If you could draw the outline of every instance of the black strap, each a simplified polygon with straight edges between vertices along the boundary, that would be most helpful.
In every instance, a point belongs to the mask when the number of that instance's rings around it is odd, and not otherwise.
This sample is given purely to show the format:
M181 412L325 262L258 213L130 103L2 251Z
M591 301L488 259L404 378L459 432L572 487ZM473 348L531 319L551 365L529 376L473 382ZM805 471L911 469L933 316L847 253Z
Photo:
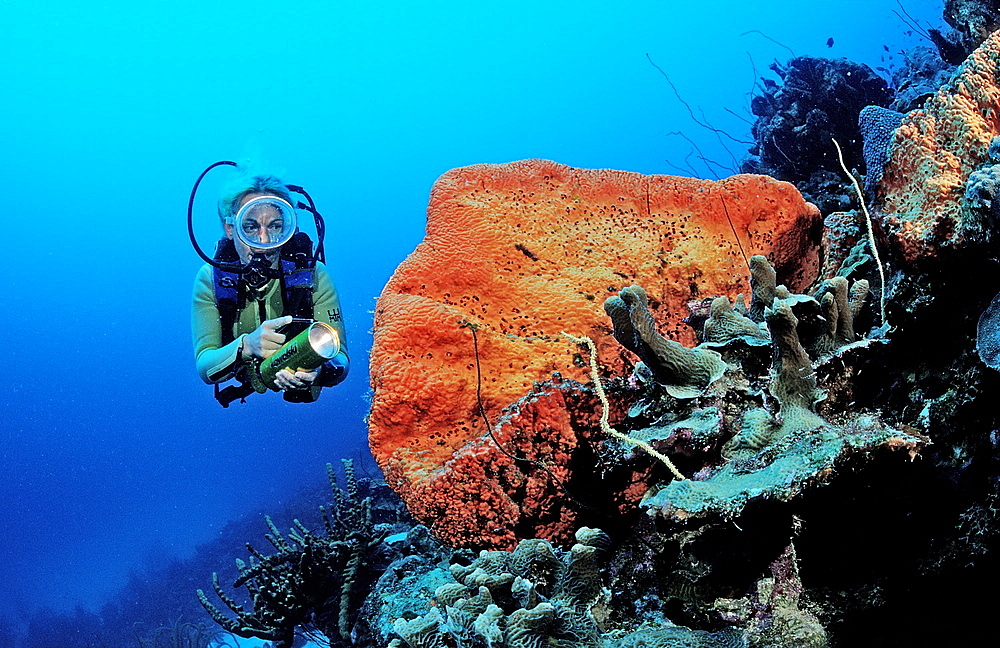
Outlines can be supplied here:
M246 396L256 392L248 380L247 382L236 385L231 385L220 389L218 384L214 385L215 398L224 408L228 408L232 401L239 399L244 404Z
M216 305L220 316L221 338L222 345L226 345L233 341L235 324L239 313L245 305L245 291L240 280L240 275L213 266L214 290ZM234 263L239 261L239 257L232 239L222 238L218 244L214 259L226 263Z

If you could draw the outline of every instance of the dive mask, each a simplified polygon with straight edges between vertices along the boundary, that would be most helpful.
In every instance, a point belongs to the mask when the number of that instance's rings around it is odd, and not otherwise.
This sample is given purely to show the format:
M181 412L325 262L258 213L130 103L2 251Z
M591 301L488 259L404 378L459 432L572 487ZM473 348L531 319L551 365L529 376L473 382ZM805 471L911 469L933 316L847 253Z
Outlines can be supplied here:
M256 250L274 250L290 240L297 228L297 219L295 209L286 201L278 197L268 195L254 198L243 205L231 220L236 237L248 246Z

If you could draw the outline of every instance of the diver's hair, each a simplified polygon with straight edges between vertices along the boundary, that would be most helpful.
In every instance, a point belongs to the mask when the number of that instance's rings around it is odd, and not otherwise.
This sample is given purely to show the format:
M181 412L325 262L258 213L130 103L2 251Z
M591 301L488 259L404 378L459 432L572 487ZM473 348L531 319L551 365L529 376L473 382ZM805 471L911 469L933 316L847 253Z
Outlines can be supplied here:
M218 213L221 221L236 214L240 200L249 193L257 193L274 195L294 205L290 190L278 177L265 173L257 173L246 167L240 166L236 177L227 184L218 203Z

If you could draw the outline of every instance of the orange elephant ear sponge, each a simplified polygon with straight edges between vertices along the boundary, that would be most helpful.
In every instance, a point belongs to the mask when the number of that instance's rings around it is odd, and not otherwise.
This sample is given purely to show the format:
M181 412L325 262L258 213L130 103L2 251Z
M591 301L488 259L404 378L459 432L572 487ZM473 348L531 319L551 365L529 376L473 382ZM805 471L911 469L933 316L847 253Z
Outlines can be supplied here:
M632 359L613 337L603 301L632 283L644 286L659 333L690 347L696 343L693 331L683 323L689 300L748 292L746 257L763 253L777 269L779 281L800 292L818 277L820 215L791 185L764 176L738 175L718 182L607 170L578 169L539 159L498 165L478 165L452 170L437 180L430 196L426 237L395 272L377 301L371 362L372 404L369 420L369 444L390 485L403 497L413 515L444 541L461 546L510 548L525 535L566 541L579 524L579 512L558 483L572 483L580 471L593 472L592 451L580 453L586 444L599 442L599 405L585 384L590 381L587 360L562 332L594 339L604 375L623 375Z
M989 157L990 143L1000 132L1000 30L988 38L958 69L955 76L918 109L908 113L895 133L878 190L883 222L891 241L909 263L939 256L943 252L958 250L977 240L992 240L994 225L984 221L970 202L968 193L970 177Z

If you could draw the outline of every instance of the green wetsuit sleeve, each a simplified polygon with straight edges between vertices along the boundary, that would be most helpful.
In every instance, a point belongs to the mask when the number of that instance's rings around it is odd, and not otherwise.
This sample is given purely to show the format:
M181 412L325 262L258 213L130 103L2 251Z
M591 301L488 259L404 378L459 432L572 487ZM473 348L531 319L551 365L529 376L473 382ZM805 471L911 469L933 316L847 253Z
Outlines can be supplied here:
M335 364L343 367L343 372L336 378L335 382L329 382L331 375L325 381L322 373L330 373L325 365L318 382L323 386L331 386L340 382L345 378L349 370L349 358L346 334L341 305L336 287L325 265L318 262L315 269L314 280L315 284L313 300L314 306L314 318L330 325L335 329L340 337L340 353L326 365Z
M221 328L220 315L215 302L213 272L211 266L206 264L200 270L195 281L192 302L192 337L197 371L202 380L208 384L223 382L232 376L241 345L243 336L239 336L232 342L223 346L221 342Z

